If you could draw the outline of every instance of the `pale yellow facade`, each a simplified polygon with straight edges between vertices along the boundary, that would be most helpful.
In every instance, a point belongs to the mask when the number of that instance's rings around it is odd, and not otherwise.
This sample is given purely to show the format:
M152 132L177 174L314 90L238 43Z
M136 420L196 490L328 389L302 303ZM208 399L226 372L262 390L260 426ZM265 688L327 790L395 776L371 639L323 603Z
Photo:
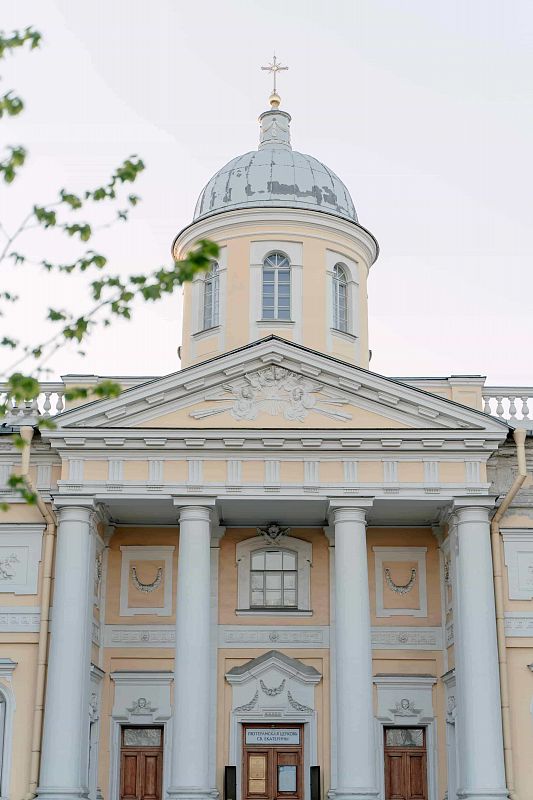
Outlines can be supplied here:
M127 791L127 758L159 758L153 799L319 800L317 792L339 800L387 800L408 797L392 787L391 761L418 753L419 800L498 800L533 797L533 487L530 437L522 435L526 420L488 413L483 377L390 379L370 372L366 279L379 251L374 237L358 223L350 200L320 186L267 199L270 188L247 184L247 200L238 201L241 172L223 195L214 177L200 214L175 238L173 253L180 259L203 237L221 246L216 269L185 285L181 369L167 376L129 380L120 398L72 406L57 417L55 429L38 431L38 418L21 415L11 422L25 431L27 448L22 455L5 435L0 462L6 478L10 471L26 473L40 500L32 507L2 488L8 507L0 522L0 772L2 800L148 800L148 792ZM263 743L267 756L297 757L297 789L252 793L247 760ZM287 115L274 108L262 117L262 146L274 137L272 164L289 153ZM343 191L338 177L326 172L336 192ZM310 781L313 767L321 768L318 783ZM281 740L292 735L293 751Z

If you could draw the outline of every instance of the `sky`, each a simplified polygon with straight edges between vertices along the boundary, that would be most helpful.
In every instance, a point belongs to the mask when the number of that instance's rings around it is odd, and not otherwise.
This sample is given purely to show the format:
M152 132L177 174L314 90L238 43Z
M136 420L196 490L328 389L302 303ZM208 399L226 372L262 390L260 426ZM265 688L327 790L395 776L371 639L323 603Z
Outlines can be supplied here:
M378 239L381 253L368 278L371 370L388 376L486 375L488 385L533 385L533 239L531 235L533 171L533 4L528 0L298 0L204 0L200 3L164 0L1 0L0 26L5 30L33 25L44 34L42 48L3 61L1 91L14 87L27 104L21 116L1 122L1 143L23 143L31 154L19 181L0 191L1 223L13 229L33 203L53 200L61 186L76 192L99 184L127 155L140 154L148 167L134 189L142 198L127 224L101 230L90 245L108 257L111 270L127 274L170 264L170 246L175 234L191 221L197 196L210 177L228 160L258 146L258 115L267 108L271 79L259 69L275 55L290 68L278 79L283 108L292 113L292 146L321 160L342 178L351 192L360 220ZM177 348L181 340L181 298L175 295L157 304L137 306L132 321L93 333L82 358L73 347L61 350L49 363L50 379L66 374L157 375L179 370ZM48 305L87 308L84 281L55 277L36 269L3 267L5 286L15 286L21 299L3 321L3 331L37 342L50 332L43 319ZM72 245L40 231L29 231L19 246L35 258L69 259Z

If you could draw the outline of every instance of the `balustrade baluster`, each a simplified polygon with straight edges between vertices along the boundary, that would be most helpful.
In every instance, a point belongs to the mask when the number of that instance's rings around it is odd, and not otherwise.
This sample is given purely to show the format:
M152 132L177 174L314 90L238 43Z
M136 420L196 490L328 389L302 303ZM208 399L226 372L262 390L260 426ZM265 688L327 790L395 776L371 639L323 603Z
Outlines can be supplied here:
M504 408L502 402L503 398L500 394L496 398L497 403L496 408L496 414L499 418L503 419L504 417Z

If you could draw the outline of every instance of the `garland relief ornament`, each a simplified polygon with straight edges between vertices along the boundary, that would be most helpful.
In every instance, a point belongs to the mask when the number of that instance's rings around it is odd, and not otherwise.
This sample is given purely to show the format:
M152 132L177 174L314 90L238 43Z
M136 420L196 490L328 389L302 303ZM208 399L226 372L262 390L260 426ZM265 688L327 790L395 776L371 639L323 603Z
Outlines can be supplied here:
M409 593L412 589L414 585L416 578L417 572L415 568L411 569L411 573L409 581L405 584L396 584L393 580L391 576L389 568L385 568L385 579L388 586L392 591L398 594L403 595Z
M263 692L267 695L271 697L277 696L283 692L286 683L286 679L283 679L280 685L274 688L270 688L266 686L262 679L260 681L260 686Z
M134 565L131 570L132 581L135 587L140 591L146 593L150 593L156 590L161 584L163 571L161 567L157 569L156 578L150 583L144 583L140 581L137 575L136 567Z
M198 419L229 412L235 420L255 420L261 412L273 417L282 415L286 420L304 422L311 410L332 419L346 421L351 420L351 414L337 408L346 405L348 401L318 383L282 367L272 366L247 374L240 380L222 387L223 391L207 395L206 400L225 404L190 412L191 417Z

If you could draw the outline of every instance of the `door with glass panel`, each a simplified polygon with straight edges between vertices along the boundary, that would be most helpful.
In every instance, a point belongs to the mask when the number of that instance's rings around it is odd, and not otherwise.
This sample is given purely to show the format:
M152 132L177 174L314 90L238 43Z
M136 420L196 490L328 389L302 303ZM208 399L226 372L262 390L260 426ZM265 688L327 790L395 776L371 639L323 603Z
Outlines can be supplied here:
M159 727L128 727L124 726L121 733L120 796L120 800L162 800L163 733L163 729Z
M303 725L244 725L243 762L243 800L303 800Z
M385 728L384 734L385 774L385 800L428 800L427 789L427 771L426 730L422 727L408 727L402 728Z

